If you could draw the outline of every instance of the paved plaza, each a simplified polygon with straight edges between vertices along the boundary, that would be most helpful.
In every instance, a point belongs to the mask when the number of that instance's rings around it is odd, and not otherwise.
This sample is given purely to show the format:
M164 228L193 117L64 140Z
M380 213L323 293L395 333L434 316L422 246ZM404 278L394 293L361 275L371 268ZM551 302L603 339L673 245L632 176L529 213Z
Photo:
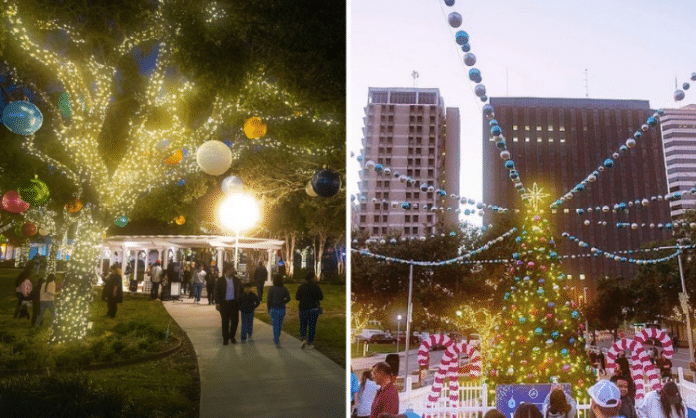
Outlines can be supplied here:
M300 341L284 332L281 336L281 348L276 348L272 339L272 327L258 319L254 320L253 341L242 344L239 337L240 327L237 333L237 344L222 345L220 316L213 305L191 303L189 299L182 301L171 301L162 303L172 317L187 334L193 344L197 356L201 383L200 418L272 418L276 417L291 418L318 418L345 417L346 371L318 351L300 348ZM263 304L259 309L266 310Z

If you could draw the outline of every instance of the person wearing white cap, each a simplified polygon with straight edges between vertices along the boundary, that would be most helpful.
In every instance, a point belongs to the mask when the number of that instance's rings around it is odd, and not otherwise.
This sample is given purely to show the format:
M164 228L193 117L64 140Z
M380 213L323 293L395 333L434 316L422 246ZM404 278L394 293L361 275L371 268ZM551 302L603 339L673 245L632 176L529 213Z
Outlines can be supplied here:
M609 418L618 417L621 401L621 393L618 387L612 382L608 380L601 380L588 389L588 393L591 398L591 405L590 409L595 418Z

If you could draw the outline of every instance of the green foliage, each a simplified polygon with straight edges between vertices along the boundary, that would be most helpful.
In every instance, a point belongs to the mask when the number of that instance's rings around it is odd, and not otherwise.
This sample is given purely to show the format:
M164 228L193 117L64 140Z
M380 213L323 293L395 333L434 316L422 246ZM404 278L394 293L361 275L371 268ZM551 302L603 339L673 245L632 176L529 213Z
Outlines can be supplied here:
M92 383L86 376L78 375L59 375L47 377L34 377L18 376L0 382L0 409L6 413L12 411L13 418L55 417L136 418L149 416L143 408L139 407L129 400L123 392L116 390L107 391Z

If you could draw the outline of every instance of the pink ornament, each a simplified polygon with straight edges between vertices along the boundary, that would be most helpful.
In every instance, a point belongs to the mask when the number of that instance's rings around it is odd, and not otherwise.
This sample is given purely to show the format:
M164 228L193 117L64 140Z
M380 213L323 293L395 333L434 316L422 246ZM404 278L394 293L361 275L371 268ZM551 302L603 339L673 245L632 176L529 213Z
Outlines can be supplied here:
M545 272L547 269L548 268L544 265L543 264L540 268L541 270Z
M533 373L529 373L527 376L528 379L532 380L534 378L534 374Z
M535 215L537 216L534 216L533 220L536 222L538 222L542 219L541 218L539 215Z
M7 192L4 196L2 200L2 207L7 211L13 213L20 213L26 211L30 205L22 200L16 190L12 190Z
M566 364L565 363L562 367L562 368L564 372L568 372L570 369L570 365Z
M521 248L526 249L526 245L527 244L523 243L521 244Z
M553 318L553 314L551 313L547 313L546 316L546 318L550 320L551 319Z
M531 261L527 263L527 267L530 269L534 268L535 264L533 261Z
M546 243L546 239L543 237L541 237L540 240L541 243Z

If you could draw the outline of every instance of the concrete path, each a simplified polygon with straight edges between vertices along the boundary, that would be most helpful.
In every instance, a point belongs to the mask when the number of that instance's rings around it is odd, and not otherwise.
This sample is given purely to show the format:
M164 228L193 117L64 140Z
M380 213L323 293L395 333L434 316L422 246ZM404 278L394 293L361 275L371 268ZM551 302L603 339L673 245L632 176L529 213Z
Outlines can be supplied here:
M200 418L294 418L312 418L346 417L346 371L317 351L300 348L300 341L282 332L280 340L281 348L276 348L273 342L271 326L259 320L254 319L253 341L241 345L240 338L241 324L236 334L237 344L222 345L221 324L220 315L212 305L192 303L190 298L183 301L169 301L162 304L192 341L197 356L201 383ZM259 309L266 310L263 304Z

